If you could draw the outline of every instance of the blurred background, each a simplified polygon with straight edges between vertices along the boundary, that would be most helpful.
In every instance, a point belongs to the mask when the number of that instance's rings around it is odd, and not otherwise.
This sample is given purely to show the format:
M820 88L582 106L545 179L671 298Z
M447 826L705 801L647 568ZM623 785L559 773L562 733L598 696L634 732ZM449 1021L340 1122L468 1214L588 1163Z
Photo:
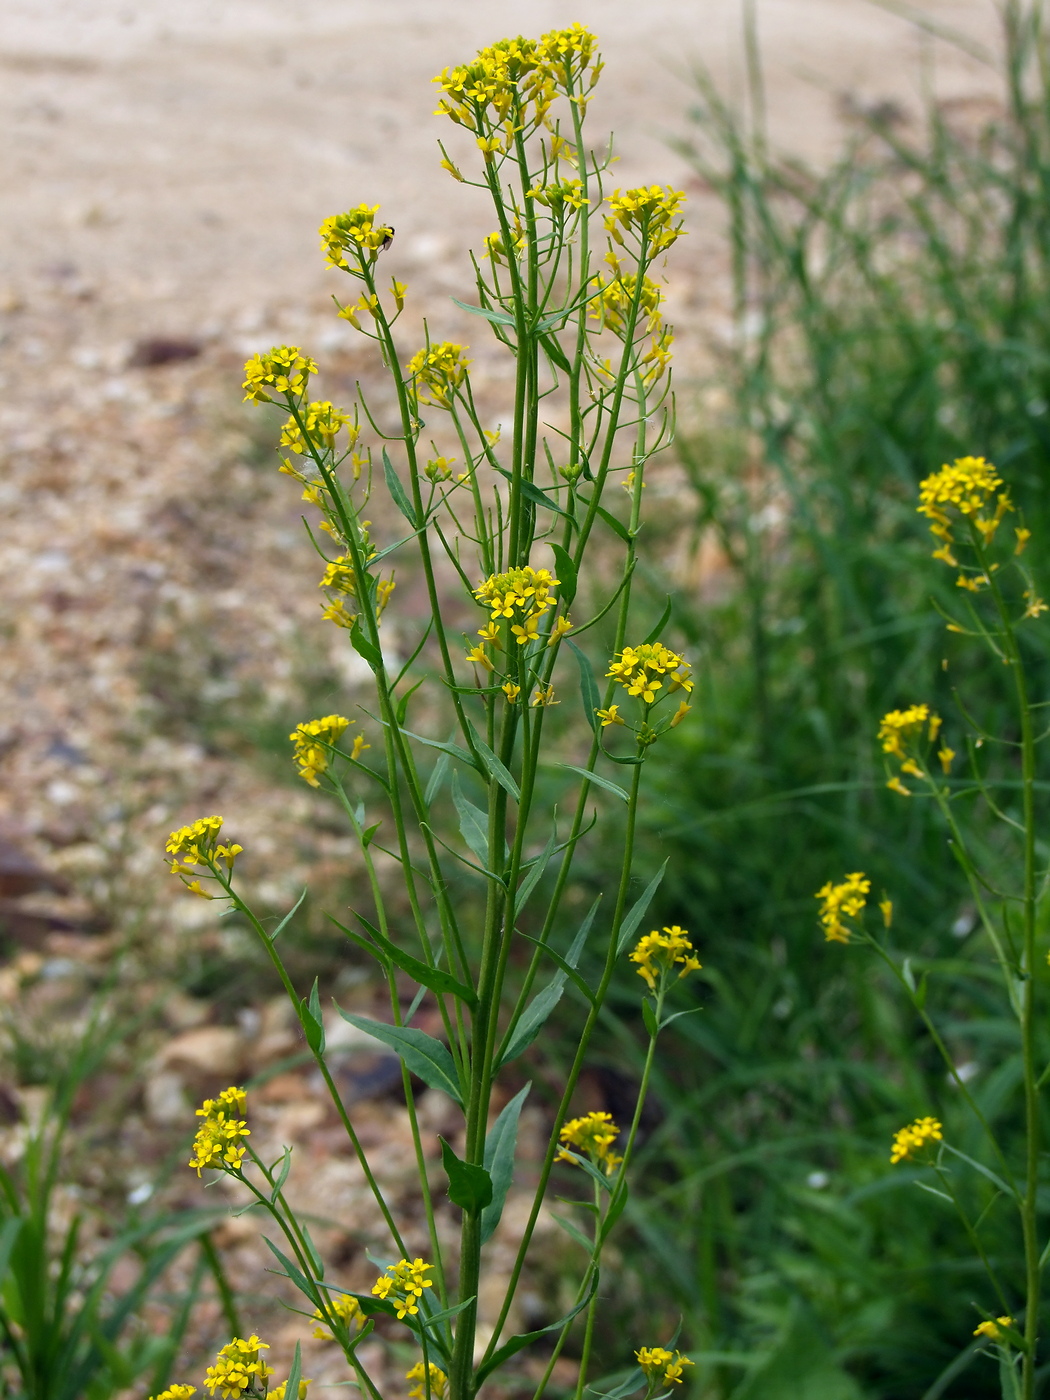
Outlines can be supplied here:
M699 1395L819 1400L996 1395L997 1378L967 1351L984 1287L951 1220L886 1165L888 1134L918 1112L958 1112L925 1033L859 951L818 947L812 891L861 867L900 904L893 937L938 971L930 995L987 1113L1009 1128L1016 1113L1016 1051L1008 1018L984 980L985 952L943 838L924 814L885 797L873 737L882 711L921 697L951 710L957 682L993 730L1003 712L1001 677L972 671L965 644L949 644L928 599L942 587L914 518L914 483L952 455L986 453L1012 481L1034 531L1048 520L1050 361L1046 323L1050 117L1039 4L957 0L659 0L536 4L342 0L6 0L0 36L0 656L0 1158L17 1174L49 1113L68 1123L47 1206L63 1230L78 1225L104 1320L118 1311L127 1367L99 1396L183 1376L241 1320L285 1354L310 1328L280 1309L254 1224L227 1214L182 1165L201 1095L248 1079L263 1141L297 1146L299 1199L351 1287L368 1278L381 1237L270 979L243 931L176 887L159 854L170 828L216 809L248 850L244 874L260 907L282 913L310 885L287 950L297 975L366 1010L380 993L323 915L351 899L359 872L353 842L293 771L286 734L302 718L354 705L361 664L319 615L316 560L272 451L276 422L240 404L241 363L276 342L301 344L320 361L326 398L379 389L378 366L329 301L341 288L316 246L321 218L363 201L397 229L387 267L409 286L405 358L424 334L469 342L490 404L509 402L508 366L450 299L472 293L469 252L490 229L485 205L438 167L437 139L469 149L434 118L433 76L496 38L582 21L598 34L607 65L588 119L593 140L616 131L616 184L668 183L688 193L687 230L664 270L676 345L679 438L651 478L643 610L672 600L672 627L700 677L696 716L646 809L643 874L672 854L656 917L688 926L705 962L704 1011L670 1039L645 1137L645 1190L625 1218L602 1340L609 1373L627 1360L625 1317L683 1318ZM392 1066L338 1026L341 1081L391 1194L412 1211L405 1116ZM626 973L585 1091L585 1107L624 1111L639 1071L637 997ZM566 1241L550 1226L549 1277L536 1275L522 1305L530 1326L556 1307ZM576 1013L568 998L530 1109L537 1142ZM322 1386L340 1375L332 1349L309 1341L305 1369ZM609 877L596 847L578 876L581 903ZM448 1108L427 1092L427 1132L444 1132ZM988 838L987 859L1006 873L1012 855ZM995 1247L1008 1261L1018 1245L1005 1221Z

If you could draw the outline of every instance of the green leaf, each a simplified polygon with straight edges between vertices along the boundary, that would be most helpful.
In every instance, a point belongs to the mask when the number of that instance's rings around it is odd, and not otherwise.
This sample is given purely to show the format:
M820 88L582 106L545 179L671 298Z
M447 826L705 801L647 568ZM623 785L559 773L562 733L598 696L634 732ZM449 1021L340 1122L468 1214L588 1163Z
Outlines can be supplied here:
M321 1301L315 1284L307 1278L292 1261L288 1259L276 1245L265 1234L262 1239L282 1265L286 1276L317 1307Z
M499 1368L511 1357L535 1340L550 1332L560 1330L588 1305L598 1286L599 1274L595 1268L591 1284L583 1298L563 1317L544 1327L528 1333L513 1336L495 1351L478 1368L475 1374L475 1385L479 1386L491 1373Z
M551 1212L553 1218L565 1231L576 1242L587 1252L588 1256L593 1252L593 1242L587 1239L574 1223L556 1213Z
M512 327L516 325L514 317L505 312L476 306L463 302L452 296L454 303L462 309L472 314L477 315L491 322Z
M451 741L444 742L433 740L403 728L399 731L407 737L450 756L460 759L477 772L477 766L473 757L470 752Z
M460 819L460 832L466 844L484 869L490 869L488 844L487 821L484 813L465 797L458 779L458 774L454 773L452 780L452 794L454 803Z
M516 802L520 802L520 790L512 775L495 753L478 735L472 724L470 724L471 735L478 753L491 778L498 783Z
M315 979L309 998L304 998L300 1004L300 1023L309 1048L315 1054L320 1055L324 1053L326 1042L322 1011L320 1006L318 978Z
M298 1400L302 1368L301 1351L300 1341L296 1341L293 1361L286 1384L285 1392L286 1400Z
M612 1200L604 1218L601 1223L599 1242L604 1243L624 1211L629 1197L628 1181L621 1174Z
M552 335L541 333L538 337L539 342L551 363L566 374L571 374L571 364L557 340Z
M510 473L496 465L495 470L509 482L518 486L523 496L532 503L555 513L567 519L574 518L559 506L543 491L533 483L521 476L516 478Z
M529 1082L506 1104L487 1135L484 1153L484 1165L491 1178L492 1197L482 1212L480 1231L480 1243L485 1244L497 1228L512 1179L520 1112L531 1087Z
M450 757L447 751L440 753L427 785L424 796L424 802L428 808L442 785L450 765Z
M606 525L626 543L630 543L632 537L627 527L615 517L602 507L598 505L596 512Z
M499 1069L522 1053L535 1038L562 996L567 975L566 970L559 970L528 1006L510 1033L510 1038L497 1066ZM563 961L571 968L575 968L583 949L600 902L600 896L595 899Z
M573 601L578 588L578 572L574 561L568 551L558 544L551 542L550 547L555 558L560 595L565 603L566 607Z
M0 1283L2 1283L8 1271L11 1254L24 1222L20 1217L14 1217L7 1220L0 1229Z
M477 1005L477 997L473 990L462 983L447 971L415 957L396 945L365 918L355 911L355 916L367 930L370 937L388 958L417 982L435 992L455 995L472 1008ZM353 937L353 933L333 919L335 924Z
M270 1197L271 1204L275 1203L289 1175L291 1164L291 1148L286 1146L280 1160L281 1164L280 1170L272 1187Z
M604 1192L611 1195L613 1188L613 1183L607 1175L596 1167L588 1158L566 1147L560 1150L566 1155L559 1160L569 1158L573 1164L585 1171Z
M351 643L355 650L366 662L375 674L382 666L382 656L380 650L365 637L359 623L355 621L350 629L350 635Z
M643 1022L649 1036L654 1039L658 1036L660 1027L657 1021L656 1016L648 997L643 1000L642 1007Z
M577 987L592 1007L597 1005L595 995L581 975L554 949L550 945L521 932L520 935L540 948L562 971Z
M543 851L535 860L531 862L528 874L519 886L515 896L513 918L516 919L541 878L554 851L556 843L556 833L552 832Z
M672 603L670 595L668 595L665 608L657 624L645 638L643 644L648 645L658 640L671 616L672 608Z
M493 1185L489 1172L482 1166L466 1162L459 1158L446 1140L440 1137L443 1165L449 1180L448 1196L451 1201L469 1215L478 1215L493 1200Z
M590 770L571 764L554 764L549 766L566 770L577 774L586 779L592 784L621 798L625 803L629 803L629 795L627 791L611 780Z
M455 1064L447 1047L418 1029L407 1027L398 1027L349 1013L336 1006L342 1018L360 1030L394 1049L409 1070L430 1087L438 1089L447 1094L462 1106L463 1096Z
M592 731L597 733L600 723L595 712L602 704L590 661L578 646L570 639L566 638L566 644L575 656L580 674L581 696L585 716Z
M414 529L419 529L419 524L415 510L404 489L389 458L385 446L382 451L382 457L387 488L396 506ZM296 1400L293 1396L289 1395L287 1400Z
M597 1400L624 1400L628 1396L634 1393L646 1384L646 1376L639 1366L630 1371L625 1379L611 1391L602 1391L589 1384L586 1392Z
M665 874L668 862L666 859L659 871L648 884L640 897L632 907L621 926L617 948L617 956L623 953L646 913L650 903Z
M302 893L294 905L282 919L273 932L267 935L271 943L275 942L288 925L303 903L309 890L305 887Z

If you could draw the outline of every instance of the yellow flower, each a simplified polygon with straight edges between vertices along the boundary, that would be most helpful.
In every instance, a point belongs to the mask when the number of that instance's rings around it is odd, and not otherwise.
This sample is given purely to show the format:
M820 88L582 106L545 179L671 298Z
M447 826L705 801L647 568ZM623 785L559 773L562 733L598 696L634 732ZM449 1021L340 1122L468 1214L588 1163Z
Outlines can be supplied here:
M209 899L217 897L206 893L195 876L203 875L207 878L218 878L217 866L224 863L228 874L232 871L236 857L244 848L236 843L224 844L218 840L224 820L220 815L200 819L171 833L166 844L166 851L174 857L170 869L171 873L178 875L190 891ZM197 871L198 866L205 866L205 871Z
M902 796L909 797L912 795L911 791L902 783L899 777L893 776L886 782L886 788Z
M919 1150L929 1143L943 1140L942 1124L934 1117L923 1117L896 1132L891 1150L891 1164L896 1164L903 1160L912 1158Z
M245 401L256 403L272 402L270 391L287 396L296 396L305 393L310 374L318 372L316 362L303 355L298 347L280 346L254 356L245 364Z
M451 479L453 473L451 469L457 458L448 458L440 456L428 461L424 471L427 478L433 482L445 481Z
M601 294L592 299L589 313L592 318L600 319L603 325L620 339L625 334L628 316L638 297L637 324L646 323L650 332L654 334L659 331L661 322L660 311L664 296L659 285L643 274L640 289L638 283L638 273L622 273L618 258L610 253L606 258L612 269L612 276L602 286Z
M539 624L543 616L543 612L538 610L524 616L520 623L512 624L511 631L516 639L518 645L524 645L538 639L538 632Z
M501 687L509 703L513 704L517 702L520 696L521 688L519 684L508 682Z
M620 716L618 709L618 705L613 704L607 709L599 709L595 711L600 720L603 728L612 725L625 725L626 721Z
M559 1138L562 1144L557 1160L572 1162L573 1158L567 1148L573 1147L590 1158L593 1164L603 1170L607 1176L611 1174L623 1159L611 1151L612 1144L621 1132L608 1112L596 1111L565 1123L560 1132Z
M1029 529L1022 527L1015 527L1016 544L1014 553L1019 556L1024 550L1030 538L1032 533Z
M434 1267L426 1264L420 1257L411 1262L403 1258L395 1265L388 1265L385 1274L379 1277L371 1290L376 1296L393 1301L399 1319L418 1313L418 1301L423 1295L423 1290L434 1285L426 1276Z
M463 357L465 346L448 342L442 342L422 349L409 361L407 368L414 377L420 402L447 408L451 394L465 381L468 365L473 362Z
M150 1397L150 1400L189 1400L196 1392L196 1388L190 1385L174 1384L154 1397Z
M479 644L466 653L466 659L471 662L481 666L491 672L495 669L493 663L489 658L485 651L484 646Z
M662 643L644 643L637 647L625 647L611 665L606 677L613 677L633 696L640 697L645 705L655 703L657 691L661 689L666 678L671 692L678 689L692 690L693 682L689 675L689 663Z
M436 1364L419 1361L406 1374L405 1379L417 1382L416 1386L408 1391L409 1400L426 1400L427 1390L427 1380L429 1376L429 1391L434 1400L444 1400L447 1395L448 1381L447 1375Z
M251 1134L245 1120L239 1116L246 1112L246 1090L232 1086L213 1099L206 1099L196 1115L204 1118L204 1122L198 1129L193 1147L194 1155L189 1164L201 1176L202 1169L209 1167L240 1171L246 1150L239 1142Z
M955 751L946 745L942 745L942 747L938 750L937 755L945 774L950 773L952 762L955 756Z
M538 618L555 603L551 590L560 583L547 569L534 569L529 565L499 574L494 574L479 584L473 591L478 602L491 608L491 619L534 616Z
M1001 1342L1006 1340L1001 1329L1014 1327L1015 1323L1013 1317L1005 1315L992 1320L983 1320L974 1330L973 1336L985 1336L995 1342Z
M261 1350L266 1350L270 1347L261 1341L256 1334L247 1339L234 1338L218 1352L215 1365L207 1369L204 1385L212 1394L219 1390L224 1400L238 1400L248 1388L265 1393L267 1378L273 1374L273 1368L265 1364L260 1355Z
M347 271L351 270L346 257L347 252L352 251L357 262L374 262L379 253L389 246L394 236L394 228L376 223L375 217L380 207L362 204L352 209L325 219L319 229L322 249L326 251L326 261L330 265Z
M571 179L555 184L534 187L527 192L527 197L549 208L555 213L562 212L565 208L576 209L583 208L587 203L583 190L582 180L578 179Z
M636 1358L651 1387L655 1385L671 1383L682 1383L684 1368L696 1364L678 1352L673 1353L663 1347L647 1348L643 1347L635 1352Z
M333 1340L334 1336L328 1319L332 1314L352 1334L362 1326L365 1320L365 1316L356 1298L348 1294L343 1294L328 1298L328 1317L319 1309L312 1314L312 1319L319 1323L313 1333L314 1338L321 1340Z
M371 746L364 741L364 736L359 733L354 740L350 756L352 761L357 761L361 753L366 750L370 749Z
M318 779L329 767L328 748L334 745L353 720L333 714L328 716L299 724L288 737L295 745L293 760L298 766L300 776L312 787L319 787Z
M553 627L547 644L549 647L554 645L571 630L573 625L566 614L557 618Z
M329 401L310 402L299 415L302 427L294 415L289 417L282 429L280 445L302 455L306 454L311 443L316 447L331 449L340 430L345 427L349 430L349 442L352 447L360 433L350 414L333 406ZM303 428L307 434L304 439Z
M1048 611L1048 604L1042 599L1035 594L1033 590L1025 590L1024 594L1027 604L1023 616L1026 618L1036 618L1042 613Z
M1003 483L994 466L982 457L964 457L956 460L925 479L920 485L920 503L917 509L931 521L930 532L944 543L933 555L955 566L956 561L947 547L953 542L952 528L954 512L969 520L978 531L985 545L990 545L1006 512L1013 509L1008 492L999 493L993 514L986 514L992 497ZM963 582L960 576L959 585L974 590L978 585ZM1023 545L1018 531L1019 552Z
M684 193L654 185L623 191L615 190L609 202L610 213L605 222L605 227L618 244L624 244L624 232L632 233L651 256L670 246L681 233L681 222L673 223L679 214L685 198Z
M892 926L893 914L893 904L888 896L884 896L879 902L878 906L882 915L884 925L887 929Z
M678 978L684 977L690 972L701 968L686 931L677 925L664 927L662 932L654 930L641 938L630 955L630 960L638 964L638 973L647 983L651 991L656 992L660 984L679 966Z
M870 892L871 882L862 872L855 872L847 875L843 881L837 884L829 881L813 896L822 902L818 920L824 929L826 941L849 943L851 930L845 920L858 919L866 904L866 896Z
M685 717L690 711L692 707L683 700L671 720L670 725L672 728L677 726Z
M545 686L539 686L533 696L531 703L532 707L549 707L559 703L555 698L555 688L552 683Z

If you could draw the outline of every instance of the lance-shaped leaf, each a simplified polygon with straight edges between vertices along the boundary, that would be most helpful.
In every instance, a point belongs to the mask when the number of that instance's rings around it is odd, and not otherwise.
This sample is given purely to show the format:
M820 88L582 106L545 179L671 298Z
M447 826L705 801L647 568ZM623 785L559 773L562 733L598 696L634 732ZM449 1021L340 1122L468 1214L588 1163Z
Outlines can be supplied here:
M576 594L578 583L578 572L574 561L568 551L558 544L551 541L550 547L555 558L560 595L567 607L572 602Z
M490 869L487 824L485 814L465 797L456 773L453 773L452 784L453 801L460 818L460 831L464 841L484 869Z
M523 1013L515 1026L497 1067L500 1068L522 1053L535 1038L561 998L568 973L564 968L559 968L549 983L536 996ZM574 970L581 954L600 902L600 896L595 899L563 961L569 969Z
M645 915L652 899L664 876L668 862L666 859L660 869L647 886L629 912L621 925L617 948L618 955L624 951Z
M463 1094L455 1064L447 1047L418 1029L407 1027L398 1027L349 1013L337 1007L342 1018L363 1032L394 1049L409 1070L430 1087L438 1089L447 1094L462 1106Z
M572 772L584 778L590 783L617 796L626 803L630 801L628 792L618 784L607 778L594 772L572 764L554 764L550 767L555 767Z
M585 717L590 728L596 733L600 722L595 714L601 703L598 689L589 659L573 641L566 639L566 644L575 656L580 674L581 696Z
M418 522L414 508L403 487L392 464L386 449L384 447L382 454L385 478L388 490L395 504L414 529L418 527ZM288 1400L295 1400L290 1395Z
M671 616L672 608L672 600L668 594L665 608L659 620L644 640L644 644L648 645L653 643L658 640Z
M442 1154L442 1161L449 1183L447 1192L449 1199L466 1213L472 1215L479 1214L493 1200L493 1183L487 1168L461 1160L445 1139L439 1136Z
M520 790L513 776L491 748L479 736L471 723L470 729L475 748L490 777L500 785L516 802L520 802Z
M316 977L309 998L302 999L299 1009L301 1025L310 1050L315 1054L324 1054L326 1040L323 1019L319 998L318 980Z
M515 325L514 317L503 311L480 307L465 303L453 297L454 303L462 309L497 324L511 326Z
M504 1362L535 1340L550 1332L560 1330L586 1307L597 1289L599 1278L598 1271L595 1269L590 1286L584 1297L563 1317L544 1327L528 1333L513 1336L493 1353L475 1372L475 1383L478 1387L490 1374L504 1364Z
M522 495L531 503L569 519L573 518L554 501L542 490L529 480L521 476L515 477L510 473L496 465L495 470L510 483L517 485Z
M330 920L359 946L375 955L376 947L392 962L421 985L435 992L455 995L473 1008L477 1003L477 998L473 990L461 982L446 970L420 960L399 947L386 937L362 915L354 914L365 927L375 947L365 939L329 915Z
M484 1164L491 1179L492 1197L482 1212L480 1238L482 1244L486 1243L498 1225L512 1179L520 1113L532 1083L526 1085L504 1107L487 1135L484 1154Z

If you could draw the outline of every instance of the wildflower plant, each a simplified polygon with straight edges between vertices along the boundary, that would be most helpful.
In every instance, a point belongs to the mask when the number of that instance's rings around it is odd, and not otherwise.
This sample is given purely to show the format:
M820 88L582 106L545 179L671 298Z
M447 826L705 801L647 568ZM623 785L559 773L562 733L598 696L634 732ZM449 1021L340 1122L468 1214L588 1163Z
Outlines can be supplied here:
M375 682L361 715L304 719L290 735L298 775L341 807L364 859L368 904L343 932L375 960L390 991L390 1021L338 1013L399 1055L429 1240L425 1256L413 1258L326 1062L325 1010L318 985L303 999L285 968L278 939L296 911L271 930L236 889L233 845L215 816L172 834L173 871L198 894L223 897L252 927L284 986L386 1228L393 1258L366 1294L330 1281L308 1231L283 1194L292 1156L267 1164L254 1149L243 1091L235 1087L206 1102L191 1164L241 1181L284 1238L271 1245L281 1269L305 1297L310 1323L341 1346L360 1389L380 1400L361 1355L364 1338L398 1332L417 1349L413 1396L470 1400L486 1379L544 1333L551 1334L541 1395L567 1342L580 1356L577 1398L588 1382L602 1251L628 1200L628 1178L657 1039L680 978L700 967L684 929L637 935L661 876L633 890L635 831L647 756L689 714L690 662L660 639L667 617L645 635L631 607L647 465L673 432L668 370L673 334L663 318L659 267L681 233L682 194L657 186L607 191L609 157L588 150L583 127L601 64L594 36L577 24L540 38L503 40L439 76L439 114L466 134L474 166L441 148L445 170L490 195L497 227L474 260L475 301L459 303L513 361L514 397L506 427L489 420L472 388L469 346L424 335L424 345L405 346L397 325L410 293L396 275L396 230L378 206L363 204L323 221L320 240L329 266L350 281L337 313L369 341L390 378L398 428L382 432L367 400L343 407L314 395L318 363L300 347L276 347L245 366L245 399L280 410L280 471L299 483L319 554L323 618L341 629ZM499 1078L538 1037L569 982L583 1001L577 1040L503 1298L479 1334L478 1303L486 1257L514 1172L517 1126L528 1085L492 1117ZM650 1046L633 1119L624 1135L605 1113L568 1116L612 978L633 946ZM574 1301L564 1316L529 1334L505 1334L557 1161L591 1187L566 1229L584 1253ZM458 1247L451 1252L437 1227L431 1172L418 1123L413 1077L448 1096L462 1115L457 1147L441 1142L449 1199L463 1213ZM622 871L615 887L574 924L567 902L572 866L601 809L624 813ZM384 617L399 604L393 567L402 560L422 585L428 616L398 615L398 641L416 633L399 661L384 637ZM687 1359L656 1347L637 1374L637 1390L680 1381ZM391 902L375 853L397 862L406 901ZM575 731L566 711L547 712L577 696L586 722ZM387 524L373 531L368 504L382 490ZM442 1032L431 1036L414 1023L425 1002ZM449 620L476 619L461 642Z
M972 1334L993 1347L999 1361L1003 1395L1010 1400L1030 1400L1036 1392L1042 1317L1042 1274L1050 1249L1045 1215L1043 1093L1050 1076L1050 1048L1041 1029L1047 1014L1045 924L1048 871L1045 848L1038 841L1039 746L1050 732L1037 722L1041 702L1032 701L1034 652L1025 635L1048 610L1022 557L1032 534L1022 523L1006 528L1017 509L996 467L981 457L966 457L944 466L921 482L918 511L928 519L935 542L934 557L956 572L960 606L945 614L948 632L981 644L995 665L1008 667L1014 702L1014 733L1002 739L984 729L959 696L956 747L965 750L969 774L956 772L957 751L945 737L947 725L925 700L886 712L876 734L886 768L886 787L902 799L931 801L940 814L965 880L993 965L997 968L1015 1028L1024 1131L1020 1152L995 1129L996 1104L970 1087L926 1002L937 965L899 954L885 941L894 910L888 896L881 901L884 932L871 932L865 910L872 882L860 871L818 890L821 923L828 941L869 944L892 971L921 1020L982 1143L980 1158L962 1151L937 1116L927 1113L895 1132L889 1162L917 1169L919 1182L954 1207L983 1270L1000 1316L987 1315ZM1021 1277L1010 1276L986 1245L984 1233L1006 1209L1013 1213L1025 1264ZM974 802L981 803L1003 834L997 845L978 840L973 819ZM961 1188L965 1176L985 1197L975 1211ZM1007 756L1005 768L994 769L986 755L997 750ZM932 1173L936 1189L921 1180Z

